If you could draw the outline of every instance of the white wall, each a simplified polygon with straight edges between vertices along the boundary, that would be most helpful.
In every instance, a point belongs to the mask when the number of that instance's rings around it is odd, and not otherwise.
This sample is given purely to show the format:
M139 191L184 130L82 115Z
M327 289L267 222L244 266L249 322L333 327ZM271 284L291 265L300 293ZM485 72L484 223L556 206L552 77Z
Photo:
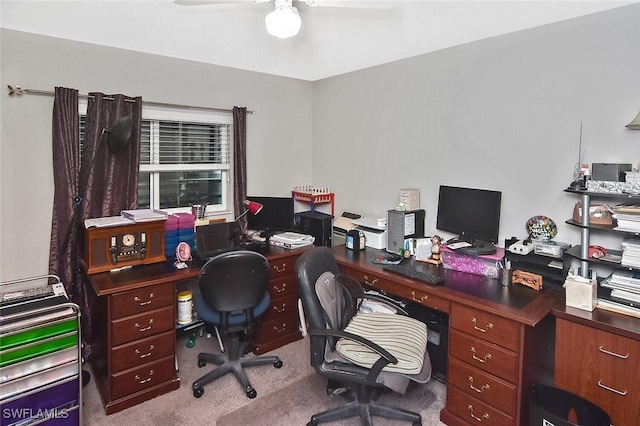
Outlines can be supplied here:
M437 189L441 183L503 190L501 238L525 235L524 222L535 214L549 215L560 226L559 241L578 242L578 232L563 224L577 199L562 192L571 179L578 152L579 125L583 121L584 162L633 162L640 157L640 132L623 128L640 110L640 4L582 18L498 37L312 83L261 74L10 31L0 30L0 65L2 83L47 90L60 86L74 87L85 93L92 91L138 95L147 100L219 107L245 106L256 112L248 117L248 192L255 195L287 196L293 185L305 183L332 187L336 195L336 214L348 209L379 217L396 205L400 187L420 188L422 207L427 210L427 233L435 232ZM46 273L53 188L51 158L51 115L53 99L46 96L11 97L0 95L0 281Z
M500 239L526 236L525 222L533 215L547 215L557 223L560 230L556 240L579 243L579 231L564 224L578 198L562 192L572 180L574 166L578 158L580 121L583 125L584 162L633 162L640 158L640 132L624 129L640 109L640 4L565 22L489 39L320 81L313 86L313 183L336 187L336 212L353 211L383 218L398 202L399 188L420 188L421 206L427 211L426 232L435 233L438 187L443 184L477 187L503 191L503 197Z
M53 91L56 86L74 87L84 94L93 91L141 96L143 100L224 108L244 106L253 111L247 118L248 156L248 193L256 195L289 196L293 184L311 182L311 83L287 78L110 48L0 29L0 66L3 88L8 84L29 88ZM47 273L53 190L51 127L53 98L48 96L24 95L20 97L9 97L5 91L0 98L0 281ZM285 161L298 167L285 166Z

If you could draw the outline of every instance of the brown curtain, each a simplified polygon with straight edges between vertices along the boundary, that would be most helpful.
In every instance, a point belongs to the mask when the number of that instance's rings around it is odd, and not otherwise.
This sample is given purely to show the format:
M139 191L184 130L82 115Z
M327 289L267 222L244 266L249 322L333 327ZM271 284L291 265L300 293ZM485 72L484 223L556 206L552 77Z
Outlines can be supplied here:
M246 150L246 121L247 111L246 107L239 107L235 106L233 109L234 148L234 208L235 216L242 214L246 208L243 203L247 196ZM239 219L238 224L240 231L240 235L246 235L247 227L247 220L246 215Z
M77 91L70 89L57 89L54 104L53 143L55 192L50 259L50 272L60 276L69 292L71 299L80 306L82 326L83 354L87 359L90 355L93 337L90 319L90 285L80 270L79 260L82 250L82 232L84 220L90 218L119 215L121 210L137 208L137 191L140 154L141 113L142 99L98 93L89 93L81 167L79 167L79 140L77 98ZM123 117L131 117L131 134L127 144L116 152L111 152L107 143L110 127ZM60 253L68 227L71 226L69 241L64 254ZM72 223L75 205L79 205L76 220ZM75 110L70 104L74 102L70 93L75 93Z

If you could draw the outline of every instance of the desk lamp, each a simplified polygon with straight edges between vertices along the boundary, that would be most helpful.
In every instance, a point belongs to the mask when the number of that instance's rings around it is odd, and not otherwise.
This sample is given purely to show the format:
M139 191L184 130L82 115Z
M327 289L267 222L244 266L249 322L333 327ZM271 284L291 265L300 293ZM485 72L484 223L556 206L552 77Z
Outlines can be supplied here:
M263 204L253 201L245 200L243 203L246 207L245 211L235 218L234 222L236 222L236 234L237 236L236 241L236 245L239 245L240 234L242 234L246 240L249 240L248 236L241 228L237 223L239 219L246 215L249 211L252 215L256 215L264 208Z

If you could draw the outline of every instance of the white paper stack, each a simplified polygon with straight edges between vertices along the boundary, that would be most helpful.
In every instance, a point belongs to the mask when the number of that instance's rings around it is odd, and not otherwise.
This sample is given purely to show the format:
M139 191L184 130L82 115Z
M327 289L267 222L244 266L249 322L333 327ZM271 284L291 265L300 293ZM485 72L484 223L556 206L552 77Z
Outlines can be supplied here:
M621 265L625 266L634 267L640 267L640 238L625 238L622 242L622 252Z
M274 235L269 239L270 244L281 247L289 249L293 249L311 245L314 243L315 238L309 235L292 232L287 232Z
M613 217L616 221L616 225L615 229L623 231L640 232L640 205L632 204L621 204L613 207Z

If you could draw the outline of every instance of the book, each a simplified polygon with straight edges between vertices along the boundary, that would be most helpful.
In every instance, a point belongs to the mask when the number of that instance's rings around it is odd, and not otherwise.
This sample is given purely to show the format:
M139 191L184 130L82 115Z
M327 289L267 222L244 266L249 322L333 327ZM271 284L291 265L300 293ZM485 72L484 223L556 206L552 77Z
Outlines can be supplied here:
M599 298L597 301L597 308L613 312L636 317L640 318L640 309L633 307L629 306L609 300Z

